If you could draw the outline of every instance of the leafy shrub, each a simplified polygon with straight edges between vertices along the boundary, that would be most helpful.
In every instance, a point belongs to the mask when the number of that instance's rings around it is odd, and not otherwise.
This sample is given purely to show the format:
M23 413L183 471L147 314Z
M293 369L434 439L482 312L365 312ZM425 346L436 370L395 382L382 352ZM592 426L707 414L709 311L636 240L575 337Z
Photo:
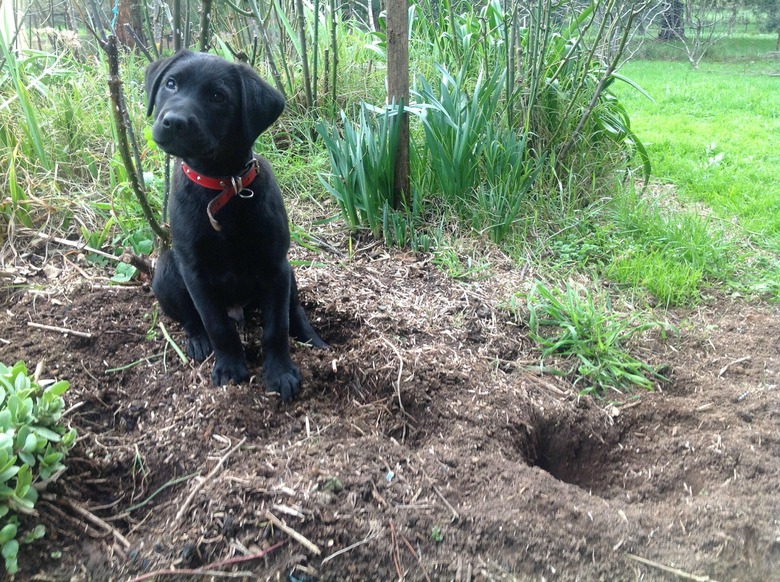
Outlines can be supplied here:
M67 381L58 381L44 388L29 376L23 362L18 362L11 369L0 362L0 541L6 572L13 574L18 571L17 556L20 542L29 543L42 537L45 532L44 526L39 524L22 534L20 527L24 518L35 516L35 505L40 491L62 474L66 468L62 462L65 456L75 443L76 429L68 429L60 422L64 403L62 396L69 386Z
M394 150L388 114L369 119L364 105L355 124L342 113L341 124L319 127L331 159L331 175L322 177L327 190L336 198L351 229L367 226L378 239L387 223L393 225L395 235L384 232L385 240L401 241L398 231L417 231L420 224L457 221L500 244L539 214L536 205L560 215L587 205L600 184L637 154L647 178L650 168L646 150L631 129L628 114L609 88L619 79L639 89L631 81L615 73L622 49L611 51L617 35L632 26L618 18L610 25L598 15L602 0L565 8L548 1L507 13L498 0L471 8L446 0L440 3L421 2L413 9L411 49L417 75L410 105L411 173L416 189L413 209L388 221ZM404 217L409 223L406 229L399 223ZM561 193L558 205L554 199L554 192Z

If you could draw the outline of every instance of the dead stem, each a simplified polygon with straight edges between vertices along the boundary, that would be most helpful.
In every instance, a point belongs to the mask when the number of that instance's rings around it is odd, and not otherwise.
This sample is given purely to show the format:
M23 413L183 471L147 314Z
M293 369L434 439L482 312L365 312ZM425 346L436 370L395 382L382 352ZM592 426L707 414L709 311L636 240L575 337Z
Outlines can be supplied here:
M285 524L278 518L269 511L267 511L266 514L267 518L273 525L289 535L291 537L300 544L316 555L321 555L321 549L301 534L289 526Z
M246 442L246 437L244 437L218 461L214 468L210 471L208 475L199 482L187 498L178 512L174 521L174 529L177 529L181 524L182 520L194 498L197 494L222 468L227 459L242 445Z
M130 542L115 528L105 521L69 499L63 499L64 503L70 508L93 524L100 527L109 533L127 549L131 546Z
M88 339L92 339L93 334L89 332L84 332L61 327L53 326L31 322L27 322L28 327L32 327L44 330L56 332Z

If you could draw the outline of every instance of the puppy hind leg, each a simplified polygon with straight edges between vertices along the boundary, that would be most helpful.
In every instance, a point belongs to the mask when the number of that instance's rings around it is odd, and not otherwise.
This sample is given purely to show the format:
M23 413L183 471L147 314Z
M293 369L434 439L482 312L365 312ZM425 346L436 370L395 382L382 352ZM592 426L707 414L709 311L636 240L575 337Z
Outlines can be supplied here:
M298 296L297 285L294 274L291 270L289 317L290 336L297 341L309 344L315 347L322 348L327 347L327 343L322 340L310 323L303 308L300 303Z
M158 260L152 283L153 292L165 314L182 324L188 337L187 353L197 361L204 361L212 351L212 347L199 314L188 291L180 272L174 250L166 250Z

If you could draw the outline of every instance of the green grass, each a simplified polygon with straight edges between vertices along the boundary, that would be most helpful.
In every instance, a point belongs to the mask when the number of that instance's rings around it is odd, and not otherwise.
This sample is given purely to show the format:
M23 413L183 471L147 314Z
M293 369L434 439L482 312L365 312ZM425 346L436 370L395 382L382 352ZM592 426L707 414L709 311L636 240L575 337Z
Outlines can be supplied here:
M736 61L766 60L770 58L768 53L776 50L777 36L773 34L753 34L737 33L719 41L709 48L702 62L718 63ZM635 58L650 61L683 61L690 69L684 48L680 42L674 42L658 41L654 34L641 39L634 39L633 51Z
M526 297L526 305L531 336L540 346L543 370L545 358L562 358L561 363L569 369L559 371L571 377L574 385L580 388L581 393L603 395L611 390L621 391L635 386L652 390L653 384L649 378L660 377L653 368L630 355L626 348L632 337L662 324L644 319L642 314L623 314L615 312L608 296L601 294L596 296L580 285L567 284L564 291L538 283Z
M634 295L643 291L651 295L650 303L666 306L692 305L698 302L706 288L729 283L737 271L737 259L746 254L713 218L679 206L670 206L664 198L668 191L638 193L632 188L618 186L614 197L602 205L593 207L572 218L567 227L544 243L552 254L548 261L564 276L576 271L591 273L595 279L604 278L617 283L619 287Z
M767 70L780 68L777 63L704 63L698 71L683 63L633 61L623 70L655 99L654 104L630 90L619 88L621 98L632 115L633 128L644 142L653 160L654 174L659 180L674 183L683 199L705 203L717 216L728 221L735 217L755 243L772 250L780 250L780 182L777 178L777 170L780 165L780 77L766 75Z

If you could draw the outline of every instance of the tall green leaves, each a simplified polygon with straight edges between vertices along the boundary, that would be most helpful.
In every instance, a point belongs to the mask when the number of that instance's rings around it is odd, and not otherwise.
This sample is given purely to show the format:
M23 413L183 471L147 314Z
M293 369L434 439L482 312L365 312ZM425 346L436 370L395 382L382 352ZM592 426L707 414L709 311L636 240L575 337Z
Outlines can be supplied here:
M412 175L416 177L417 201L424 209L414 216L441 221L446 214L498 243L510 236L524 217L536 214L531 204L546 204L551 197L538 195L532 190L537 182L561 195L557 210L582 207L602 177L607 177L638 152L645 174L650 173L647 152L631 130L629 117L617 98L609 92L620 55L613 50L613 41L630 22L610 13L616 0L593 0L587 5L567 6L544 0L529 6L492 0L479 7L447 0L435 4L426 0L412 7L412 69L418 72L408 111L413 114L412 136L414 153ZM366 192L359 185L380 166L386 170L392 166L391 159L380 163L372 154L384 151L384 141L368 156L367 132L356 132L342 113L342 131L334 124L327 132L332 165L331 177L326 186L337 198L348 222L354 228L366 221L376 237L381 206L369 210ZM355 201L348 201L341 186L350 180L355 182ZM337 161L346 159L345 151L353 152L348 164ZM366 125L363 109L358 126ZM347 175L340 183L332 178Z
M41 166L47 170L52 170L52 164L44 146L42 135L38 122L38 116L35 108L29 97L24 62L17 61L14 51L10 50L0 30L0 53L5 64L4 71L7 71L8 77L16 91L16 97L20 106L26 123L24 127L25 131L26 143L31 146ZM6 101L0 108L8 107L10 103Z
M474 187L479 175L479 158L485 142L484 137L493 123L504 80L503 72L496 70L488 80L480 74L469 98L466 85L469 69L467 65L462 66L457 78L451 76L445 68L438 64L437 69L441 76L439 86L435 89L423 78L419 78L418 105L412 111L420 118L425 134L425 144L430 152L429 165L437 179L444 198L448 203L460 206Z
M345 113L341 112L342 134L337 126L320 123L316 126L327 147L331 164L331 173L327 180L321 177L326 188L338 202L345 220L352 228L367 227L376 238L381 235L385 217L393 198L393 173L400 126L397 121L404 108L392 106L379 113L370 111L367 105L360 105L358 122L354 123L348 119Z

